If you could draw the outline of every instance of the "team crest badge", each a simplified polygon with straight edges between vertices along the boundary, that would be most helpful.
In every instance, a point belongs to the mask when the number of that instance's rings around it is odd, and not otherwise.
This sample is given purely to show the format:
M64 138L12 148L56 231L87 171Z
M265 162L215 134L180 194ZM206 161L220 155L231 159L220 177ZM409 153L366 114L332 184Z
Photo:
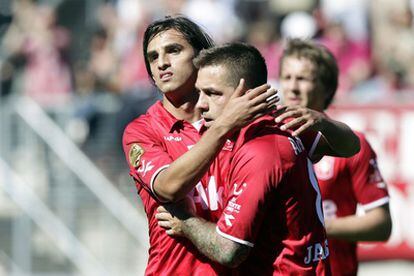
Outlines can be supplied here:
M135 168L139 166L140 160L144 152L143 148L138 145L136 143L132 145L129 151L129 159L131 166L135 167Z

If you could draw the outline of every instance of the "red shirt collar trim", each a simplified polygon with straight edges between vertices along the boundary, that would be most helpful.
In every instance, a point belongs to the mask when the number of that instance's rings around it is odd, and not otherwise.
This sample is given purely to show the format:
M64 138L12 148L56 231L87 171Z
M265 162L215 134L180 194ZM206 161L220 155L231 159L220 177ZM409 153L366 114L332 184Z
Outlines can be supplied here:
M178 130L184 129L184 125L187 124L191 125L190 123L180 119L175 118L171 113L167 111L160 100L159 100L148 110L148 114L154 117L162 119L164 123L168 126L170 134L171 133ZM200 128L203 129L204 126Z

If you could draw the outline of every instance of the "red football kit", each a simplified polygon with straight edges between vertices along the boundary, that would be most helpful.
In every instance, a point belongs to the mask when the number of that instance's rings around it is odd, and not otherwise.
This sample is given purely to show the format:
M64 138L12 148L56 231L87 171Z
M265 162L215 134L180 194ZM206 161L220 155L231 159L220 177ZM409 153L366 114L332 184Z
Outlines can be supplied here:
M234 154L230 166L226 206L216 228L217 232L224 237L245 245L253 247L247 259L236 269L235 274L248 275L330 275L328 257L329 253L324 226L321 196L311 161L307 158L307 151L301 140L291 136L274 125L273 118L263 117L242 130L234 147Z
M324 213L326 218L342 217L355 214L358 203L366 211L380 206L389 202L387 187L377 167L376 155L362 133L356 133L360 139L361 148L359 153L350 158L325 157L315 165L315 171L319 181L323 202ZM333 275L357 275L358 264L356 250L356 243L334 239L329 239L331 269Z
M153 190L153 182L158 173L167 167L175 160L190 149L200 138L200 134L196 127L186 121L178 120L163 107L162 103L158 101L143 115L131 122L124 131L123 142L124 151L130 168L130 174L135 181L136 187L144 206L149 224L149 239L150 243L148 264L146 270L146 275L223 275L228 271L224 267L209 260L205 257L186 239L175 239L168 236L163 228L159 227L155 218L156 209L161 203ZM222 198L224 189L221 177L227 169L225 159L230 157L232 145L228 140L219 156L218 162L215 162L206 175L197 185L189 195L195 203L197 215L215 223L222 213L223 205Z

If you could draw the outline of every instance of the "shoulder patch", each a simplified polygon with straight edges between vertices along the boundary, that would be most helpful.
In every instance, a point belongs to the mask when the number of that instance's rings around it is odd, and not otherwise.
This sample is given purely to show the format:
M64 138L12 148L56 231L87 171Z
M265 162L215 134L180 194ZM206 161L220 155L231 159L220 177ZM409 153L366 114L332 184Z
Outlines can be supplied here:
M140 144L134 143L131 147L129 151L129 161L131 165L132 166L136 168L139 166L140 160L144 152L143 148L138 145Z

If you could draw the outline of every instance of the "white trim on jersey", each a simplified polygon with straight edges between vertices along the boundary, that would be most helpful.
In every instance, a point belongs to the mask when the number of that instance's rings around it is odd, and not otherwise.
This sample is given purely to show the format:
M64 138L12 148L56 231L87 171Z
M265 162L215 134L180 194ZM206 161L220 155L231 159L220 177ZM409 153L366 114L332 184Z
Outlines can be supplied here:
M240 244L246 245L250 247L254 247L254 244L250 242L243 240L240 239L227 234L221 231L217 225L216 227L216 232L223 237L227 239L231 240Z
M154 187L153 187L156 176L163 170L167 169L170 165L171 164L166 164L168 165L165 165L157 169L157 171L155 172L151 178L150 183L150 187L153 194L160 202L167 202L169 201L162 200L159 198L154 190Z
M385 196L387 197L384 197L369 203L364 205L361 204L361 208L362 207L364 211L368 211L370 210L386 204L389 203L389 196Z
M307 161L307 165L308 173L310 180L312 186L317 194L316 200L315 202L315 206L318 217L322 225L325 227L323 211L322 206L322 198L321 193L319 188L319 184L317 180L311 160L308 157Z
M309 159L310 158L312 157L317 146L319 142L322 135L321 131L320 133L319 131L314 141L308 154Z

